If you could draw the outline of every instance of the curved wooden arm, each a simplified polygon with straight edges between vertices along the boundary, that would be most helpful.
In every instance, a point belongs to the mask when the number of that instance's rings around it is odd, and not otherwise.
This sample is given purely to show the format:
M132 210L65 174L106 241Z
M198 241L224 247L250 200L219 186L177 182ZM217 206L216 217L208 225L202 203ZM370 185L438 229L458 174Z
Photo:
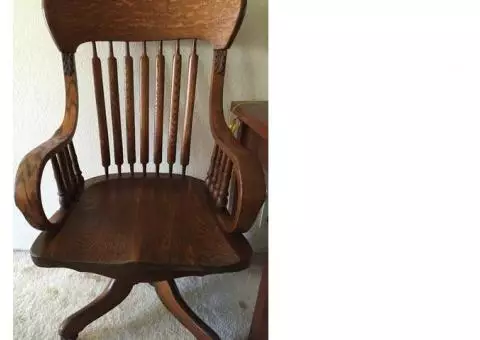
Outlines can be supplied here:
M26 155L21 161L17 171L15 182L15 203L31 226L37 229L42 230L53 229L58 227L48 220L43 209L40 186L42 176L45 165L50 158L58 151L68 143L69 139L61 135L54 135L53 137L40 145Z
M77 83L74 68L74 60L73 54L63 54L64 63L66 94L66 106L64 118L61 126L50 139L41 144L26 155L21 161L17 171L15 182L15 201L16 205L23 214L31 226L40 230L52 230L56 229L61 225L62 219L56 218L48 219L45 214L42 203L40 185L43 172L46 163L57 153L65 149L72 138L76 128L78 109L78 100Z
M265 199L266 193L266 186L263 171L259 160L248 150L241 145L239 141L234 138L225 121L223 111L223 89L226 55L226 50L215 50L212 77L212 81L210 99L210 121L211 131L216 143L232 162L238 185L237 201L233 216L231 217L224 213L219 216L226 231L231 232L246 232L251 228Z

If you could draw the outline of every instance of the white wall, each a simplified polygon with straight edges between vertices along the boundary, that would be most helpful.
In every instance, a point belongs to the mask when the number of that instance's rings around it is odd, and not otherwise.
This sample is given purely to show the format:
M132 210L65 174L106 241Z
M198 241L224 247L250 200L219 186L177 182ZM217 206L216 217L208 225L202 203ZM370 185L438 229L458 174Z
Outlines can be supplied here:
M14 91L13 95L14 111L14 173L22 158L27 152L51 136L62 120L64 107L64 89L61 56L51 38L42 11L40 1L19 0L14 2ZM232 100L267 100L267 0L259 0L248 3L245 20L234 44L229 52L226 74L225 93L225 109L227 110ZM91 67L91 44L82 44L77 51L76 58L79 87L79 119L74 141L83 175L88 178L102 173L99 148L98 133ZM198 47L199 63L191 161L192 166L187 170L189 174L201 178L205 176L213 143L208 124L208 97L212 50L207 43L200 42ZM27 224L21 213L14 207L13 244L14 249L28 249L38 232ZM55 211L59 205L51 167L47 164L42 183L42 194L47 215ZM124 107L123 68L124 45L119 43L114 46L118 63L122 116ZM254 227L248 236L256 250L266 249L266 228ZM141 53L141 43L134 43L131 51L134 58L134 64L137 124L138 129L138 60ZM184 44L182 49L183 67L181 95L185 96L186 68L190 46ZM152 86L154 78L154 59L156 48L155 43L148 43L147 48L150 59L150 77ZM171 73L172 42L166 43L167 78ZM108 55L107 44L102 42L98 47L102 63ZM103 63L107 113L109 105L106 63ZM154 87L150 86L150 121L153 122ZM182 113L184 108L184 98L179 106ZM169 104L167 99L165 110L169 112ZM169 92L170 83L169 79L166 85ZM124 116L121 124L124 131ZM184 118L181 112L180 119Z

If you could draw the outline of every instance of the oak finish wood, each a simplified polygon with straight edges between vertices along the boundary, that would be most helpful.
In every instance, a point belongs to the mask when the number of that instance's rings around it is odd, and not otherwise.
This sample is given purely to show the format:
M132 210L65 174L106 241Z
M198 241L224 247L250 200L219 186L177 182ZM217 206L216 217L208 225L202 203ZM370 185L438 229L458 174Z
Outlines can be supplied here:
M187 89L187 97L185 113L184 128L182 143L181 156L182 174L185 175L186 169L189 163L190 159L191 136L192 132L193 108L194 110L195 93L197 73L198 57L196 53L196 47L197 43L196 39L193 41L192 52L189 58L188 78Z
M218 181L219 174L221 167L221 165L223 154L222 150L217 146L217 151L214 160L213 164L213 168L210 181L209 184L209 190L212 195L212 196L215 200L215 195L214 195L217 179Z
M62 339L68 340L77 338L79 332L83 330L86 326L106 313L114 308L124 300L128 295L133 287L133 283L127 281L111 280L101 295L99 296L93 301L81 309L64 320L59 329L59 334Z
M231 161L227 158L226 157L226 162L223 174L221 181L220 191L217 197L217 199L216 203L219 208L225 208L228 200L228 187L230 183L232 175L233 165Z
M237 117L245 124L254 132L264 140L268 141L268 101L235 101L231 103L231 112Z
M70 157L68 150L68 143L67 146L62 150L63 158L65 159L67 174L67 176L70 188L70 198L72 201L76 199L78 188L77 182L75 176L73 166L73 162L71 158Z
M231 107L231 111L240 122L239 128L237 131L237 137L242 145L256 154L264 170L266 176L268 176L268 101L243 101L241 102L232 102ZM268 339L268 252L266 257L263 262L262 274L258 292L249 336L249 340L264 340ZM235 204L235 185L232 185L232 193L229 203ZM232 184L236 183L233 180Z
M52 36L60 51L73 53L81 43L89 41L152 41L195 38L208 41L217 49L229 48L242 22L245 10L246 0L211 0L207 1L189 0L179 0L175 1L161 0L154 1L148 0L125 1L111 0L43 0L43 6L45 14Z
M154 285L157 295L165 306L197 339L207 340L210 339L220 339L213 329L212 329L204 322L191 310L182 297L174 280L166 280L164 281L156 282Z
M154 158L155 168L157 175L159 172L159 168L162 161L163 136L164 104L165 80L165 58L163 54L163 43L161 40L160 44L156 59L156 85L155 108L155 125L154 148Z
M101 151L102 165L104 168L105 174L108 174L108 168L110 165L110 156L107 125L106 119L105 100L104 95L102 73L101 61L98 56L95 42L92 42L93 51L92 64L94 84L95 96L97 110L100 145Z
M115 164L117 165L118 173L121 174L121 166L123 163L123 150L121 128L120 110L119 99L118 79L117 66L117 60L114 55L113 48L113 44L110 40L109 45L109 53L108 62L109 80L110 96L111 112L112 128L113 132L114 152Z
M175 162L176 158L176 148L177 140L178 124L179 102L180 88L181 66L180 42L181 41L177 40L175 46L175 50L172 63L173 67L172 74L171 106L170 121L169 128L168 143L167 156L167 160L169 167L169 174L172 174L173 166Z
M211 84L210 99L210 124L212 135L222 152L225 152L232 162L235 175L238 183L237 194L237 201L233 216L231 218L226 215L221 217L226 231L231 232L245 232L250 229L263 203L265 196L265 179L262 173L262 168L260 162L234 138L225 121L223 111L223 91L227 50L214 50L213 68Z
M72 141L68 144L67 148L68 147L69 154L74 170L75 177L78 190L78 195L82 189L83 190L84 183L84 179L82 175L82 172L79 165L78 160L74 146L73 142Z
M225 169L228 157L225 153L221 153L221 156L218 164L219 166L217 174L215 178L215 182L213 188L213 198L216 202L219 199L221 184L225 171Z
M64 75L66 98L66 104L63 122L59 129L58 128L52 137L28 153L22 160L17 170L15 182L15 203L31 226L37 229L53 231L58 230L61 226L63 219L53 220L47 218L43 209L41 197L40 184L43 172L46 162L61 151L71 140L76 129L78 113L78 98L77 81L75 73L75 62L73 54L65 53L62 55L65 77Z
M226 124L223 112L223 91L227 52L241 24L245 8L245 0L118 1L114 0L44 0L43 4L48 26L53 38L62 54L66 103L63 122L52 137L28 153L20 162L15 181L15 203L31 226L42 231L31 247L32 260L40 267L60 267L99 274L116 280L100 298L68 319L61 328L62 338L73 338L88 324L115 306L128 294L132 285L142 282L169 282L178 277L238 271L247 268L253 251L242 233L251 227L265 197L265 183L259 162L232 135ZM210 169L208 182L185 175L185 168L189 164L193 108L198 60L194 48L189 62L186 115L181 154L182 175L173 173L177 144L181 66L180 43L181 39L200 39L209 41L214 49L210 87L209 123L217 150L213 164L221 164L222 170ZM92 42L93 51L92 64L99 132L101 163L106 175L84 180L72 141L76 129L78 116L78 94L74 52L82 42ZM168 174L160 174L163 109L164 71L163 52L157 62L154 156L155 173L148 173L149 151L149 82L148 75L149 61L146 49L146 41L175 40L174 66L172 74L171 111L167 150ZM125 95L127 156L131 176L120 176L123 157L122 125L120 119L117 61L113 53L113 41L126 42L125 72L126 90ZM143 53L140 60L140 158L143 173L135 173L135 127L133 59L129 51L130 41L143 41ZM110 155L101 62L96 49L96 41L108 41L110 49L108 65L114 158L119 174L109 174ZM60 209L48 219L43 209L40 187L44 167L49 160L52 164L59 193ZM170 292L163 292L173 313L195 333L203 331L215 338L179 297L173 286L169 285ZM224 186L230 167L238 182L235 209L231 215L216 198L223 202Z
M83 193L70 211L70 215L56 235L44 232L38 237L31 249L32 260L38 265L44 267L65 267L84 272L84 264L88 264L88 271L119 279L126 276L135 281L144 281L154 274L162 278L166 272L175 272L180 276L193 273L204 274L243 269L248 267L251 253L251 248L242 234L230 235L224 232L213 202L209 197L203 181L187 176L174 175L170 177L164 173L158 177L154 174L119 177L113 173L108 179L104 176L95 177L86 181ZM136 271L141 267L149 272L144 276Z
M205 180L205 182L207 186L209 189L210 191L210 185L212 181L213 171L214 173L216 161L219 151L218 145L215 144L214 147L211 157L210 164L207 172L207 176Z
M125 45L126 49L125 64L125 100L126 122L127 148L127 157L130 168L130 173L133 174L134 170L134 164L136 160L135 139L135 120L134 97L133 72L133 59L130 54L129 42L126 42Z
M63 186L65 189L64 196L65 203L65 207L69 206L72 200L72 184L70 180L70 176L67 165L68 161L65 154L64 149L61 149L57 155Z
M140 104L141 120L141 130L140 159L143 169L143 173L146 174L146 166L148 162L149 158L149 140L148 136L149 130L149 59L146 50L146 41L143 44L143 53L140 60L141 80Z
M57 155L51 158L51 162L55 180L56 181L59 199L59 202L61 207L65 207L68 203L65 199L65 191L66 191L64 183L59 164Z

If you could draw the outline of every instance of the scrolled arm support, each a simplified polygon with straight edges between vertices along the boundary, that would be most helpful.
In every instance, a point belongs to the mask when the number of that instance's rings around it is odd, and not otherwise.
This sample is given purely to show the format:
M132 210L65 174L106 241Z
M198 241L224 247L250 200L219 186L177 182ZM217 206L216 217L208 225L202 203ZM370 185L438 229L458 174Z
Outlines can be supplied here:
M49 220L46 216L42 203L40 186L43 173L46 163L59 152L66 149L74 134L76 128L78 112L78 96L77 83L74 65L74 58L73 54L63 54L65 79L66 97L66 107L63 121L60 127L52 137L28 153L21 161L16 174L15 185L15 202L17 206L31 226L40 230L53 230L58 229L61 225L62 220L65 215L62 211L62 209Z
M43 171L48 160L59 150L68 143L68 139L60 135L54 135L53 137L31 151L21 161L17 171L15 182L15 203L31 226L40 230L52 230L58 227L57 223L51 221L47 218L42 205L40 185Z
M223 89L226 55L226 50L215 50L212 77L210 100L210 123L211 131L215 141L219 147L228 157L233 162L233 167L237 180L237 197L236 206L232 217L223 212L218 215L226 232L246 232L251 228L265 199L266 193L266 186L263 171L259 160L248 150L241 145L239 141L234 138L225 121L223 110Z

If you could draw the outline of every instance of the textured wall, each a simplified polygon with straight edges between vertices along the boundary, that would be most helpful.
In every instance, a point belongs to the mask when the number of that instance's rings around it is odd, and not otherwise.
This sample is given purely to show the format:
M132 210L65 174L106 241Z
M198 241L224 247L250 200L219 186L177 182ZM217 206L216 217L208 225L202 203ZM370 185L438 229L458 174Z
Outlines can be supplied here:
M60 54L50 37L41 8L41 1L19 0L14 3L14 160L14 173L23 156L34 147L50 137L62 121L64 107L64 88ZM226 110L232 100L267 100L267 0L250 1L244 22L235 42L229 52L224 97ZM79 87L79 119L74 141L80 163L85 179L103 173L100 160L98 133L91 68L91 44L82 44L77 51L76 58ZM197 96L195 104L191 165L186 173L201 178L205 176L213 143L208 124L208 96L212 55L211 46L201 41L198 46L199 64L197 84ZM28 249L38 232L27 224L20 212L15 207L14 214L13 248L18 249ZM47 165L42 183L42 194L47 214L54 212L58 206L56 190L51 167ZM139 60L141 53L141 43L132 43L131 52L134 59L136 127L140 127L138 114ZM118 61L123 133L125 137L124 116L124 83L123 67L124 45L119 43L114 45ZM180 118L182 123L183 116L188 57L190 50L190 45L185 42L182 46L182 68ZM154 60L157 44L147 43L147 51L150 58L150 121L153 122L154 88ZM255 226L248 235L256 251L266 248L266 227ZM108 45L102 42L98 46L104 74L107 114L109 116L109 106L106 59L108 55ZM173 42L165 43L166 77L170 77ZM165 110L169 112L169 97L167 93ZM170 82L169 78L166 85L169 94ZM153 125L150 124L151 134L153 138ZM111 138L110 117L108 117L109 128ZM136 170L140 170L140 165L136 163ZM124 142L124 155L126 155L126 146ZM165 163L161 169L165 171ZM139 147L137 142L137 157Z

